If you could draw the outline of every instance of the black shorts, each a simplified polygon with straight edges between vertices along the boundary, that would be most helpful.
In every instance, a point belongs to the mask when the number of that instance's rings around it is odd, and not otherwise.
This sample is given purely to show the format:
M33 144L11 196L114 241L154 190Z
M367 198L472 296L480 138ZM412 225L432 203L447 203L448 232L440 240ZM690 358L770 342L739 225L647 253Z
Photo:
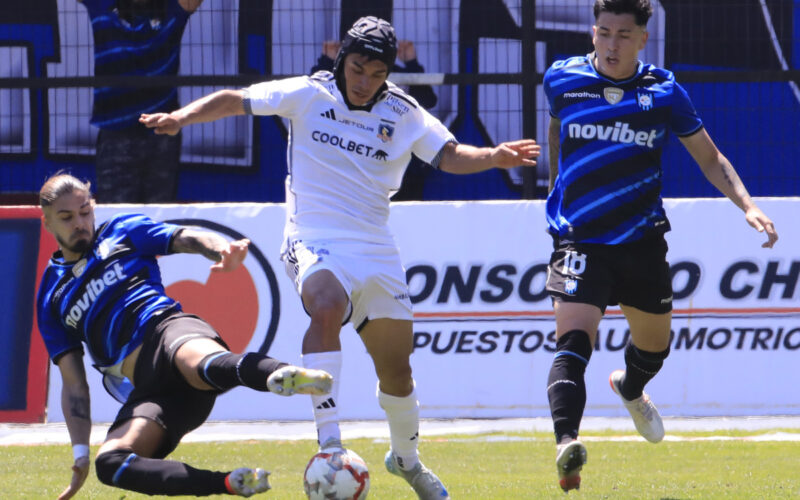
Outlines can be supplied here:
M553 300L558 301L593 304L605 312L606 306L621 304L634 307L648 313L661 314L672 311L672 289L669 265L666 259L667 244L663 234L651 234L632 243L611 245L584 243L560 243L556 240L549 264L546 288Z
M146 337L136 363L134 375L135 386L127 400L120 409L114 422L110 428L110 432L131 418L141 417L156 421L166 432L166 439L153 458L164 458L175 449L184 435L198 427L208 418L219 392L199 390L189 385L174 365L174 357L179 347L189 340L196 338L211 338L227 349L227 346L219 335L207 322L196 316L183 313L176 313L160 321Z

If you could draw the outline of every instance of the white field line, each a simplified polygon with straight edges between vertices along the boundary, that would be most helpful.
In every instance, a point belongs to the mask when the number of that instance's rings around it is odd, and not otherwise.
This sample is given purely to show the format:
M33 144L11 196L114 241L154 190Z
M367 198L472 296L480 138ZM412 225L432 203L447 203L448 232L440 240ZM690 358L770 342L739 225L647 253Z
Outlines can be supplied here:
M781 417L663 418L668 441L715 441L730 440L753 441L800 441L800 416ZM497 433L552 432L552 425L549 418L512 418L508 419L461 419L457 420L423 419L420 428L422 440L437 440L444 436L460 435L446 440L477 440L486 442L506 440L529 440L544 439ZM316 440L316 431L312 421L296 422L208 422L185 437L182 442L236 441L251 440ZM69 437L64 423L40 424L0 424L0 445L69 444ZM625 418L584 417L581 427L584 433L612 430L621 434L612 436L581 436L585 441L635 441L644 439L636 435L631 419ZM389 439L388 428L384 421L348 421L341 424L343 439L370 438L383 441ZM750 432L748 436L677 436L671 433L734 431ZM93 425L90 442L98 445L104 440L109 424Z

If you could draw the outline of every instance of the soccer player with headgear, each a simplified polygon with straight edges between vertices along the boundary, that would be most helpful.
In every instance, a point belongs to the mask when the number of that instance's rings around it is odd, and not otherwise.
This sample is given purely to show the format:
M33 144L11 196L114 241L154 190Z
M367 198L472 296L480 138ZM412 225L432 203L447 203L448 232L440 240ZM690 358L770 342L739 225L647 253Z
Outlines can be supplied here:
M448 499L448 493L439 478L418 460L419 405L410 363L413 341L411 302L399 251L388 226L389 197L398 187L412 153L436 168L460 174L532 164L540 149L533 140L522 140L481 148L458 143L447 128L398 87L387 80L397 52L394 30L388 22L374 17L357 19L343 41L332 72L260 83L245 89L218 91L169 114L142 115L143 123L161 133L175 134L186 125L242 114L279 115L291 121L288 158L289 174L286 180L287 216L282 257L311 321L302 342L304 366L330 372L335 379L330 396L312 397L320 447L333 450L342 446L338 418L338 376L342 363L340 327L351 321L373 361L378 380L377 397L390 425L391 447L384 460L389 471L406 479L421 499Z
M751 198L732 165L713 143L684 89L675 80L671 72L637 60L648 38L647 23L653 12L649 0L595 0L592 54L554 62L544 76L544 90L549 102L550 190L546 206L547 222L554 241L546 287L552 298L556 321L556 352L549 375L547 388L557 444L556 463L561 487L566 491L580 487L580 471L587 459L586 448L577 436L586 400L584 373L595 344L598 326L608 305L620 304L631 334L624 353L626 369L612 372L608 381L629 412L639 433L650 442L661 442L665 433L658 410L642 389L658 373L669 353L672 289L664 235L670 228L661 200L661 154L672 131L698 164L707 179L744 212L747 223L768 237L763 247L772 247L778 237L773 224Z
M154 221L141 214L119 214L95 227L94 204L88 184L68 174L58 173L47 180L39 191L44 225L59 245L43 275L37 297L37 323L50 356L59 369L63 382L61 394L62 408L74 451L73 478L59 499L74 497L83 484L90 469L89 444L91 426L90 397L83 360L86 348L109 393L123 404L95 458L96 475L103 484L152 495L194 495L227 494L248 496L269 490L268 473L260 468L238 468L229 473L197 469L183 463L165 459L178 445L183 436L206 421L219 394L239 385L283 395L328 393L333 382L329 373L290 365L259 353L232 354L219 334L203 319L183 312L180 304L165 293L156 256L178 253L200 254L212 261L211 272L227 272L236 269L247 256L249 240L229 241L213 232Z

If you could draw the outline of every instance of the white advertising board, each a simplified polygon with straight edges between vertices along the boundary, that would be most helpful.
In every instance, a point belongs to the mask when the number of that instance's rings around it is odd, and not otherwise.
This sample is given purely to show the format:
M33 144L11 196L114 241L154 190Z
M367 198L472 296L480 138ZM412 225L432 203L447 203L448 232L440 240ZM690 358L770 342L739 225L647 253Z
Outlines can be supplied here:
M552 242L545 230L543 201L395 204L391 220L406 268L415 312L415 350L412 361L423 417L528 417L549 415L545 389L555 341L553 315L544 284ZM665 204L673 229L667 236L675 293L672 350L660 374L647 387L663 415L768 415L800 413L800 391L793 386L800 349L800 245L796 219L800 214L800 199L759 199L759 204L774 220L781 237L774 250L760 248L765 238L747 225L741 212L727 200L667 200ZM267 349L270 356L300 364L300 344L309 320L278 258L284 214L283 205L236 205L97 207L98 222L121 210L142 212L158 220L170 220L217 229L231 238L245 236L253 242L243 270L228 276L208 273L209 263L203 257L186 255L162 257L162 272L168 292L180 300L186 309L211 321L235 351ZM623 416L624 410L608 387L607 376L614 369L624 367L623 352L628 327L617 308L609 308L598 332L598 341L586 374L588 397L586 415ZM345 364L341 375L340 416L344 419L383 419L375 397L376 379L372 364L351 325L342 330ZM237 388L219 398L211 420L296 420L312 418L307 396L286 398ZM112 421L119 405L103 391L96 373L90 369L93 420ZM59 403L60 379L57 369L51 371L48 407L49 421L63 421Z

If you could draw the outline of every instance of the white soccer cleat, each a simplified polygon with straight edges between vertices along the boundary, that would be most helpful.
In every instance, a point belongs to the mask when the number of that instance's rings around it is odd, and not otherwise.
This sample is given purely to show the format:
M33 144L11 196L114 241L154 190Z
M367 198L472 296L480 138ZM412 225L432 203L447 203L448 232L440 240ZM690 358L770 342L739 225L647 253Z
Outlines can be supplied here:
M324 395L330 392L333 381L332 375L322 370L310 369L289 365L281 368L275 371L268 377L267 386L270 391L279 395L288 396L295 394Z
M662 420L657 409L647 394L643 392L639 398L629 401L622 396L620 387L625 375L625 370L614 370L609 377L609 382L613 391L619 396L633 419L637 431L648 441L654 443L660 442L664 437L665 433Z
M385 456L385 465L388 472L401 477L408 482L421 500L449 500L450 496L442 482L431 470L427 468L420 462L415 465L411 470L407 471L400 468L397 462L397 458L390 449Z
M557 445L557 452L556 463L559 479L559 484L563 491L567 492L573 489L579 489L581 480L580 473L582 467L587 461L587 452L585 447L581 441L577 440L572 441Z
M225 479L225 484L229 492L233 495L249 497L255 494L264 492L270 489L268 480L269 472L259 468L252 469L250 468L238 468L228 474Z

